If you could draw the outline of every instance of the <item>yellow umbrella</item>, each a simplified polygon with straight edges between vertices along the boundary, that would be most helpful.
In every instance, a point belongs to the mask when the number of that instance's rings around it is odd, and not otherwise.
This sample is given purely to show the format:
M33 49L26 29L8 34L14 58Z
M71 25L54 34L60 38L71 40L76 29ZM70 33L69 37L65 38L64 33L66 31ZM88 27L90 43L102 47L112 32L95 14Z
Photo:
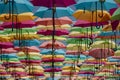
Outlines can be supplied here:
M103 49L106 48L116 48L117 45L116 44L114 41L109 41L111 40L107 41L97 41L93 43L90 47L90 49L99 48Z
M94 13L90 11L85 10L87 11L81 10L77 10L73 15L76 19L81 20L89 21L92 22L96 22L96 17L97 19L97 22L104 22L110 20L111 16L110 15L107 11L103 11L103 16L101 17L98 16L101 14L101 10L98 10L97 13L97 18L96 16L96 10ZM93 21L92 19L93 17Z
M29 12L25 13L19 14L11 14L13 17L13 22L16 22L17 19L17 22L21 22L26 21L33 20L37 17L33 16L33 13ZM0 21L7 22L12 22L12 18L8 20L5 19L5 15L7 17L10 15L8 14L1 14L0 17Z
M88 48L87 44L79 44L81 45L75 44L68 44L67 46L67 50L74 50L72 51L77 50L81 49L79 50L84 51L88 50Z
M17 35L11 35L9 36L15 40L25 40L38 39L39 40L40 39L39 35L35 34L23 34L19 36Z
M0 36L0 42L12 42L14 39L13 38L6 35L7 36L3 35L5 36Z
M53 30L53 25L46 26L42 25L38 25L40 26L37 26L38 31L40 29L49 30ZM55 25L56 29L56 30L63 29L70 29L71 27L71 26L67 24L65 25Z

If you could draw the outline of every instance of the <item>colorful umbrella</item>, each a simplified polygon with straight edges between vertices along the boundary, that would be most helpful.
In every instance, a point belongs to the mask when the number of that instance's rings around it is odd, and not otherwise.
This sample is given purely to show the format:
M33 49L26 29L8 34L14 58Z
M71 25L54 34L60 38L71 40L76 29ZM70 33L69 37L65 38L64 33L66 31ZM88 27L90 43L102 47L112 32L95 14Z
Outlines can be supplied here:
M48 49L52 48L52 41L45 41L47 42L43 42L40 46L40 48L44 48ZM55 49L59 49L66 48L66 47L62 42L56 41L54 43L54 47Z
M72 24L72 20L70 18L66 17L62 17L60 18L55 18L55 25L61 25L68 24ZM45 18L41 19L37 19L36 22L37 25L43 25L48 26L49 25L53 25L53 21L52 18Z
M31 0L32 3L36 6L42 6L49 7L53 7L54 4L56 7L67 7L68 6L76 3L75 0L69 0L71 1L63 0L60 1L56 0L52 1L54 0L46 0L48 1L41 0L37 1ZM39 2L41 3L38 3ZM48 3L50 4L47 4Z
M106 49L108 48L103 49L97 48L95 48L89 51L89 55L97 59L108 58L106 57L113 56L114 55L114 51L111 49Z
M54 14L56 18L68 16L68 17L72 15L73 14L73 10L71 8L67 7L68 8L57 7L56 10L55 14ZM52 9L51 9L44 7L40 7L35 13L34 15L39 17L42 18L52 18ZM49 14L48 15L48 13L49 13Z
M120 14L120 8L118 8L113 14L111 18L111 20L120 20L120 18L118 17Z

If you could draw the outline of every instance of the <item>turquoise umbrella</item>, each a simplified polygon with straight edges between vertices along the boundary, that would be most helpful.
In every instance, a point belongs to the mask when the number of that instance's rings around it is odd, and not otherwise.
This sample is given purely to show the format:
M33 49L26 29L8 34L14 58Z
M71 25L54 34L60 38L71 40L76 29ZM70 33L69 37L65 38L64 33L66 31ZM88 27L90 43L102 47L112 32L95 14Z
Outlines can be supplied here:
M32 12L32 11L34 7L29 1L25 0L9 0L5 5L4 2L1 1L0 4L1 9L0 10L0 14L14 12L12 13L17 14L27 12Z
M37 13L36 11L34 15L42 18L52 18L53 16L52 17L53 12L52 14L52 9L44 7L40 7L37 11ZM69 7L65 8L61 7L57 7L56 9L55 16L57 18L61 17L68 16L68 17L72 15L74 11L70 8Z

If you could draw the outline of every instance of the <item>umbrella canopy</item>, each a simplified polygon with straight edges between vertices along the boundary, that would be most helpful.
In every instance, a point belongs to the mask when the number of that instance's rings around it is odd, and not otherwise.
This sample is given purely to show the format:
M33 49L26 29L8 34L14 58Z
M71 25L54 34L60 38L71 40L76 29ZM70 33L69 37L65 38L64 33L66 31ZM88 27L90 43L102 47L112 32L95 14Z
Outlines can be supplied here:
M29 28L35 26L35 22L33 21L25 21L23 22L18 22L20 23L13 22L15 23L9 22L4 22L4 23L0 25L0 27L7 28L12 28L11 24L12 25L16 25L13 27L18 29L21 28Z
M1 14L0 17L0 21L7 22L13 22L11 21L15 22L21 22L26 21L33 20L37 17L33 16L33 13L29 12L25 12L27 13L16 14L12 14L12 18L8 19L10 20L3 18L6 17L4 16L9 17L9 14ZM17 18L17 21L16 20Z
M10 1L12 0L8 1L5 5L4 2L1 1L0 3L1 11L0 9L0 14L2 14L7 13L12 14L12 13L9 12L12 10L13 10L13 15L14 14L17 14L27 12L32 12L32 11L34 7L33 6L29 1L25 0L21 0L17 1L19 0ZM12 7L13 5L13 9ZM11 5L12 5L12 6L11 7Z
M77 10L73 15L76 19L81 20L83 20L91 22L105 22L109 20L110 20L111 16L110 15L107 11L103 11L103 16L101 17L100 18L98 14L101 14L101 11L99 10L96 11L98 12L94 12L94 13L90 11L85 11L85 12L84 14L84 10ZM97 16L96 17L96 15L97 15Z
M116 48L117 44L113 41L109 41L111 40L107 41L96 41L92 43L94 44L92 44L90 49L99 48L103 49L106 48L113 48L111 49Z
M40 0L36 1L32 0L30 1L36 6L42 6L49 7L53 7L53 5L54 3L56 7L67 7L68 6L76 3L75 0L68 0L70 1L66 0L62 0L60 1L56 0L52 1L54 0L49 0L43 1L45 0ZM39 2L39 3L38 4L38 2ZM50 4L47 4L48 3Z
M108 48L103 49L97 48L95 48L89 51L89 55L97 59L108 58L106 57L113 56L114 55L114 51L111 49L106 49Z
M120 8L118 8L113 14L111 18L111 20L120 20L119 15L120 17Z
M70 18L66 17L62 17L60 18L55 18L55 25L61 25L68 24L72 24L72 20ZM49 25L53 25L53 21L52 18L44 18L40 19L40 18L36 20L36 24L39 25L43 25L48 26Z
M10 48L15 46L10 42L0 42L0 48Z
M65 29L60 29L62 30L56 30L55 33L56 36L68 35L69 33L69 31ZM53 30L40 30L36 33L38 34L45 35L45 36L52 35L53 34Z
M52 18L53 16L52 17L53 12L52 14L52 9L51 9L44 7L40 7L35 13L34 15L39 17L42 18ZM55 16L56 18L68 16L68 17L72 15L73 14L73 10L71 8L67 7L68 8L57 7L56 9ZM48 15L48 13L49 13L49 14Z
M104 26L102 30L103 31L107 31L105 32L109 31L112 31L113 29L112 30L112 25L110 24L105 26ZM115 31L119 31L120 29L120 22L119 24L116 28Z
M22 48L18 47L13 48L18 51L29 52L40 52L39 48L36 47L36 46L33 46L29 47L24 47Z
M52 48L52 41L45 41L47 42L43 42L40 46L40 48L48 48L46 49ZM66 47L62 42L56 41L55 41L54 45L56 49L66 48Z
M96 22L91 23L91 22L83 20L77 20L74 25L76 27L91 27L92 24L93 27L96 26ZM97 26L105 25L108 24L108 21L104 22L97 22Z
M65 38L67 37L60 36L55 36L55 40L64 41L68 40ZM40 40L51 40L52 38L52 36L42 36L41 35Z
M97 10L101 10L101 8L103 8L103 10L107 10L108 11L113 8L117 8L118 7L114 0L87 0L83 1L78 1L78 3L74 6L78 9L83 9L93 11ZM101 6L102 6L102 7L101 7Z

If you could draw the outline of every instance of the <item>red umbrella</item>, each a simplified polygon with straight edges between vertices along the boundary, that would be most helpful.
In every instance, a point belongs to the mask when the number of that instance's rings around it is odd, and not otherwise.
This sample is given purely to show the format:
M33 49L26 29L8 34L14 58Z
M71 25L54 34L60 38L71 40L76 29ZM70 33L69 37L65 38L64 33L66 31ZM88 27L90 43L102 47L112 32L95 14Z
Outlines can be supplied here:
M13 22L14 23L10 22L4 22L4 23L0 25L0 27L7 28L12 28L11 24L12 25L14 25L14 28L18 28L16 29L23 28L29 28L35 26L35 22L33 21L25 21L23 22L17 22L19 23Z
M96 48L94 49L93 49L89 51L89 55L97 59L108 58L106 57L113 56L114 55L114 51L111 49L106 48L104 49Z
M9 53L16 53L18 51L13 49L14 48L8 48L6 49L2 49L2 53L6 53L4 54Z
M29 52L40 52L40 49L39 48L35 46L30 46L32 47L25 47L19 48L21 47L15 47L14 49L18 51Z
M70 18L66 17L62 17L60 18L55 18L55 25L61 25L68 24L72 24L72 20ZM40 19L40 18L36 20L36 24L39 25L43 25L48 26L49 25L53 25L53 21L52 18L46 18Z
M40 46L40 48L47 48L48 49L52 47L52 41L45 41L47 42L43 42ZM54 48L57 49L66 48L66 47L62 42L56 41L54 43Z
M77 26L84 27L91 27L91 25L96 27L96 25L99 26L108 24L107 20L106 22L97 22L99 23L93 22L94 23L87 21L81 20L77 20L74 25L75 26L79 27Z
M60 29L62 30L56 30L55 33L56 36L67 35L69 34L69 31L65 29ZM48 35L52 35L53 31L54 30L40 30L36 33L39 34L41 34L47 36Z

